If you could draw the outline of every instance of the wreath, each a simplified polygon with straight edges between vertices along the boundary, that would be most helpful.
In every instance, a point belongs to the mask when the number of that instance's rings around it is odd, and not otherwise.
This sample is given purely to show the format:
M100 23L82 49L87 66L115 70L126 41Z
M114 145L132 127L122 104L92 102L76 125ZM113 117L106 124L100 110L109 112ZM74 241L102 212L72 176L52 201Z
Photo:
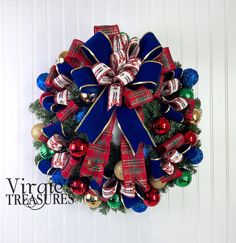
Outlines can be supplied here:
M99 209L100 213L107 214L109 210L125 212L129 208L139 213L144 212L147 208L157 205L160 200L160 194L175 185L185 187L191 182L192 176L196 171L196 167L203 158L200 141L197 137L201 132L197 125L201 117L201 103L199 99L194 97L193 87L198 81L199 77L197 72L190 68L183 70L180 63L173 61L169 48L163 48L153 33L148 32L140 39L136 37L130 38L127 33L120 32L118 25L108 26L94 26L94 35L85 42L75 39L68 50L61 53L49 72L40 74L37 79L37 85L43 92L39 98L29 106L31 110L41 122L33 126L31 131L34 142L34 147L39 151L35 158L35 162L41 172L50 176L50 182L60 185L69 196L77 201L83 201L90 209Z

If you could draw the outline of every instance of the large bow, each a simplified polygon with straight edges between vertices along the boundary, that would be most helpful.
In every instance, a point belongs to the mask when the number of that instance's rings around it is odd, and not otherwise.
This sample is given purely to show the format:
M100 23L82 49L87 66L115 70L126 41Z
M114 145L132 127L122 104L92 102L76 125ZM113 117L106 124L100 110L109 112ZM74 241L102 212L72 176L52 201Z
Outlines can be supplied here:
M146 144L155 145L148 131L138 113L136 109L130 109L124 104L116 108L112 105L121 105L121 102L112 102L110 106L108 99L110 94L112 94L112 101L116 100L118 93L111 93L112 86L120 88L125 85L133 90L133 94L135 97L135 92L140 85L148 89L154 90L160 78L162 64L152 60L161 54L162 48L153 33L147 33L140 41L138 47L138 55L131 51L130 59L121 65L120 64L124 57L115 59L120 53L120 49L113 52L114 47L107 35L102 32L98 32L81 47L85 56L94 63L93 67L83 67L72 70L72 76L82 93L86 93L90 94L98 91L100 93L95 101L90 108L88 112L77 128L78 131L85 132L88 136L90 143L96 142L110 122L113 112L116 111L117 118L120 129L134 155L135 154L141 141ZM128 47L134 49L129 42L126 48L126 60ZM106 86L110 85L109 90ZM96 126L93 125L96 120ZM97 72L98 68L101 72Z

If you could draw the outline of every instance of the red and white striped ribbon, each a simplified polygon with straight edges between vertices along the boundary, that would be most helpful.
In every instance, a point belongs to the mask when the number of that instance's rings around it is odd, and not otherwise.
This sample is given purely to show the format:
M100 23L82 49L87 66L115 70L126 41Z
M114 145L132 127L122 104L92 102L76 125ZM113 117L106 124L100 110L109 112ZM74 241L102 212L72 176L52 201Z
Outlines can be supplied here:
M53 157L52 156L52 160L51 163L52 167L62 169L65 167L68 162L70 158L70 153L68 152L63 152L61 153L55 153Z
M180 87L180 83L178 79L174 78L174 79L166 81L163 84L161 94L164 96L168 96L178 91Z
M173 99L174 100L168 101L166 102L169 103L176 111L180 111L184 109L188 106L188 102L187 99L186 99L182 97L177 97Z
M171 163L180 163L183 159L183 155L176 150L171 150L164 154L164 159Z
M52 82L53 82L53 84L57 89L61 89L62 90L67 87L71 85L73 82L68 78L64 75L63 74L59 74L56 78L54 78Z
M65 139L58 134L54 134L53 136L48 139L47 143L47 147L56 152L60 151L64 145L65 146L66 146L66 142Z

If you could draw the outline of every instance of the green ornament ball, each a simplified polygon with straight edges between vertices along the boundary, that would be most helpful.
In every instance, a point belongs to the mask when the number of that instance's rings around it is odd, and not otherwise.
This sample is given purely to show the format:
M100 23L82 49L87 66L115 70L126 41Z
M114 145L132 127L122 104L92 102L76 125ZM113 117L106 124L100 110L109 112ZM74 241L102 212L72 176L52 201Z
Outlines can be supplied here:
M118 194L114 194L116 195L112 195L114 196L110 198L107 203L110 208L114 209L118 209L122 204L122 202L121 202Z
M177 186L181 187L185 187L189 185L192 179L192 175L190 171L185 170L181 171L183 172L182 176L176 179L174 182Z
M42 158L44 159L48 159L52 157L55 153L54 151L49 149L46 144L43 144L40 148L40 153Z
M189 99L193 99L194 98L194 94L192 89L186 88L184 88L180 90L180 95L179 93L180 97L181 97Z

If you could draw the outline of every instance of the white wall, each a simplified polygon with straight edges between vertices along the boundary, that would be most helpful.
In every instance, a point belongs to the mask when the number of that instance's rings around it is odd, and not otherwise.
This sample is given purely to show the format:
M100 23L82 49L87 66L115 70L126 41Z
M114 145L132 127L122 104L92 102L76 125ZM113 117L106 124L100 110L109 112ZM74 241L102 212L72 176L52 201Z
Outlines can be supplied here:
M0 243L7 243L66 243L84 242L93 243L123 242L130 243L150 242L201 243L236 243L236 225L236 161L235 157L236 137L236 110L235 101L236 79L236 26L235 22L236 0L230 0L96 0L0 0L0 115L0 179ZM112 213L105 217L89 210L84 205L62 206L49 206L37 211L32 211L23 206L8 206L4 195L10 190L5 177L23 177L30 182L42 182L46 180L45 176L41 175L33 163L33 151L30 129L36 121L27 110L29 103L37 98L40 92L35 85L37 75L48 70L60 51L68 49L73 37L85 40L91 36L94 24L113 24L118 23L121 29L132 35L140 36L150 29L155 33L163 45L171 48L174 59L182 62L183 66L196 68L201 76L195 92L202 100L203 118L200 126L203 131L201 136L205 158L190 186L184 189L176 187L163 196L160 205L141 215L131 212L125 215Z

